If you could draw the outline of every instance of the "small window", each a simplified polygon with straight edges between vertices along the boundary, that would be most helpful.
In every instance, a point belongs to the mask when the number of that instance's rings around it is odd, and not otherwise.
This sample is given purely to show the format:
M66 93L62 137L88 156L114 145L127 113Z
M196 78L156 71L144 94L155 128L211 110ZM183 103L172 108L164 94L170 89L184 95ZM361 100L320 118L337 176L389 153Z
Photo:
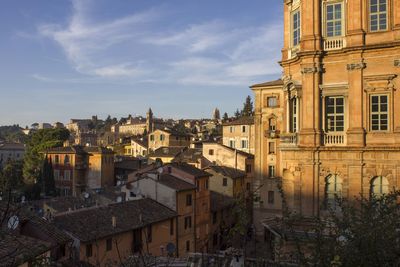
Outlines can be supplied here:
M190 242L188 239L186 242L186 252L189 252L190 250Z
M269 165L268 168L268 176L271 178L275 177L275 166L273 165Z
M275 142L269 142L268 145L268 150L269 148L268 153L271 154L275 154Z
M71 179L71 171L69 170L65 170L64 173L64 180L70 181Z
M268 204L274 204L274 191L268 191Z
M230 128L230 133L233 133L234 132L234 128L235 127L231 126L230 126L229 130Z
M276 119L274 118L269 118L268 123L268 127L269 131L274 132L272 131L276 131Z
M171 219L170 222L170 235L174 235L174 219Z
M242 149L247 149L248 147L248 140L247 139L243 139L242 141L241 139L241 145Z
M235 148L235 142L232 138L230 141L229 139L229 145L231 148Z
M152 241L152 225L148 225L147 228L147 242L151 243Z
M92 255L92 244L87 244L86 247L86 257L92 257L93 253Z
M209 183L208 179L206 180L205 181L205 188L206 190L209 189Z
M165 138L163 134L160 134L160 141L164 141Z
M242 133L245 133L246 131L246 126L244 124L242 127Z
M154 134L150 135L150 141L154 141L154 135L152 135Z
M112 238L110 238L106 240L106 251L111 251L112 249Z
M276 107L277 105L277 98L275 97L268 97L267 100L267 106L270 107Z
M70 159L68 155L65 155L64 160L64 164L66 165L70 164Z
M198 193L200 190L200 182L198 181L196 181L196 189Z
M213 217L212 221L214 225L215 224L217 223L217 212L213 212L213 216L212 219Z
M223 183L222 184L225 188L227 185L227 178L223 178Z
M246 164L246 173L251 173L252 172L252 168L251 164Z
M192 194L187 194L186 197L186 206L192 206Z
M370 31L378 31L387 30L387 0L370 0L369 4L369 15Z
M208 154L210 155L214 155L214 150L213 149L209 149L209 153Z
M192 227L192 223L191 218L192 220L191 216L186 216L188 217L185 217L184 225L184 229L188 229Z
M341 97L327 97L326 100L326 116L327 132L340 132L344 131L344 97L340 96Z

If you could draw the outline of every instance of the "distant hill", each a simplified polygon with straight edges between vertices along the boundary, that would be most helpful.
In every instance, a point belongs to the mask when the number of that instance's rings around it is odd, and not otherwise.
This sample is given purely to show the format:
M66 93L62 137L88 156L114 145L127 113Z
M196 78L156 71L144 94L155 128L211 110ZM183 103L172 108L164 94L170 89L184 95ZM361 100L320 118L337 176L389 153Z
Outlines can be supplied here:
M13 125L11 126L0 126L0 140L2 140L8 142L13 142L24 143L27 139L27 137L23 132L19 125Z

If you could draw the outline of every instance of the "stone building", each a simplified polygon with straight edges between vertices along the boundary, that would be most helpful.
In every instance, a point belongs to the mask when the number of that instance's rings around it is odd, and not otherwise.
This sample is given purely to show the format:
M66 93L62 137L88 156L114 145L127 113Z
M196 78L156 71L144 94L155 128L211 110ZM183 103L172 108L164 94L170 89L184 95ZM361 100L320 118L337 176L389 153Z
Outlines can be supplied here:
M276 152L276 165L275 176L279 177L289 208L305 216L323 215L328 207L334 207L334 196L349 198L361 195L368 198L371 194L378 196L400 187L400 94L399 90L400 58L400 2L396 0L354 0L350 1L330 0L284 0L284 40L281 63L283 74L281 81L252 86L255 96L256 149L255 162L257 183L268 187L270 176L265 167L270 161L266 146L270 135L264 133L269 128L268 119L272 114L277 116L276 130L280 131ZM277 92L280 108L275 112L268 108L269 104L268 95ZM260 196L263 202L267 202L268 195L264 194ZM265 208L263 217L269 217L269 212Z
M222 125L223 144L230 147L247 153L254 154L255 150L254 149L254 142L255 138L254 131L254 117L242 117L233 121L227 122Z

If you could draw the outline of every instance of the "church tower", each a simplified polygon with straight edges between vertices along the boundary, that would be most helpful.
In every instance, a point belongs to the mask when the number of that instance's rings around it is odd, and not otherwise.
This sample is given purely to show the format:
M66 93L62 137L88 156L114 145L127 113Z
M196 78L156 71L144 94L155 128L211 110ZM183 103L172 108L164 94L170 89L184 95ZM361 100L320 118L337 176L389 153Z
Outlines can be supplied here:
M146 115L146 130L148 134L152 132L154 130L153 127L153 113L151 109L150 107Z

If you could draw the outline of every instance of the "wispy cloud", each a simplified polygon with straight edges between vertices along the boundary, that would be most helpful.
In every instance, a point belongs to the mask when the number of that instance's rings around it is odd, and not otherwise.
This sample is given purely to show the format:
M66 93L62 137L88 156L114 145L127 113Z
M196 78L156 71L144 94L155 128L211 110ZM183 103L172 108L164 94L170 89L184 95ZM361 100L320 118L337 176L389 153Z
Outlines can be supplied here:
M95 21L88 13L95 1L74 0L71 18L66 25L52 24L45 24L38 27L40 35L51 39L60 45L69 61L75 70L83 74L104 79L122 78L130 82L169 83L179 83L185 85L208 85L213 86L248 85L250 81L269 75L279 75L280 70L276 62L279 58L278 52L281 45L282 27L276 24L252 26L240 25L230 21L219 20L189 25L180 25L180 29L172 30L166 26L171 18L161 9L152 9L107 21ZM45 77L35 73L33 77L44 82L48 81Z

